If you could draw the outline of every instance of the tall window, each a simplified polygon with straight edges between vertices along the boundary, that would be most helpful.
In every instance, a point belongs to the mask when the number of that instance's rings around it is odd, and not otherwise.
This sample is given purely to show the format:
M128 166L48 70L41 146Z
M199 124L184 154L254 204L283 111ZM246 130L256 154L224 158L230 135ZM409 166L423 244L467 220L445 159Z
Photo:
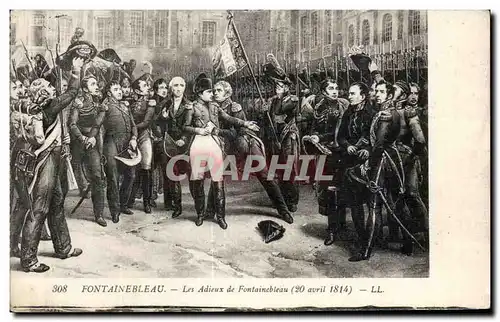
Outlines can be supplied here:
M354 45L354 37L355 39L354 31L354 27L351 23L348 28L348 46L351 47Z
M60 34L61 48L67 48L70 44L71 38L73 33L72 26L72 18L70 17L62 17L59 22Z
M154 43L155 47L168 47L169 25L169 11L158 11L157 13L155 25Z
M311 17L312 31L312 45L313 47L317 47L319 44L318 29L319 31L318 24L318 14L317 12L313 12Z
M133 46L141 45L142 44L144 25L144 21L143 12L141 11L131 11L129 14L129 32L130 30L129 37L129 44Z
M45 22L46 18L44 14L34 14L32 17L31 31L30 44L33 46L43 46L44 38L45 34L44 30L45 26Z
M403 37L403 23L404 19L403 16L403 11L399 10L401 11L398 11L398 15L397 32L397 39L402 39Z
M300 21L301 35L301 40L302 48L306 48L308 47L307 38L307 18L306 16L302 16Z
M363 20L362 27L362 44L366 46L369 45L370 45L370 25L368 20Z
M278 39L277 43L278 51L280 52L284 52L285 50L285 37L283 32L279 32L278 35Z
M330 44L332 43L333 25L332 12L331 10L327 10L326 12L325 10L325 44L329 45Z
M383 17L383 34L382 41L384 42L392 40L392 15L390 14L385 14Z
M409 10L409 31L410 35L419 35L420 33L420 12L418 11Z
M97 20L97 47L101 49L107 48L110 47L111 43L112 27L112 22L111 18L107 17L98 17Z
M202 48L205 48L214 46L215 44L216 23L212 21L203 21L202 28Z

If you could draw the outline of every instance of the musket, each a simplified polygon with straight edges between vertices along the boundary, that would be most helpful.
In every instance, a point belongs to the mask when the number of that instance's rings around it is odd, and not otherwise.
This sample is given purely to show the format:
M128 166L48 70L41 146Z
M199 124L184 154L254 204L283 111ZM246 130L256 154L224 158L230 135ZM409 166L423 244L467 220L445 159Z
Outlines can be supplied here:
M35 74L37 77L38 79L38 76L35 71L34 67L30 58L29 55L28 51L25 45L24 44L24 43L21 39L21 43L25 51L26 58L27 58L29 63L32 70Z

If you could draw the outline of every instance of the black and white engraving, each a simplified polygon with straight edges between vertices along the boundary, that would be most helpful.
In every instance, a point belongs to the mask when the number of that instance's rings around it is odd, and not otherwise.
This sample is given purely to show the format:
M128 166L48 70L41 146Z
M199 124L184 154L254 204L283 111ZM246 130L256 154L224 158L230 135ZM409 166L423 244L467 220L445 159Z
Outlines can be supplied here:
M10 267L14 278L37 274L53 277L238 278L366 278L429 277L428 130L427 11L415 10L237 10L231 11L202 10L12 10L10 20Z

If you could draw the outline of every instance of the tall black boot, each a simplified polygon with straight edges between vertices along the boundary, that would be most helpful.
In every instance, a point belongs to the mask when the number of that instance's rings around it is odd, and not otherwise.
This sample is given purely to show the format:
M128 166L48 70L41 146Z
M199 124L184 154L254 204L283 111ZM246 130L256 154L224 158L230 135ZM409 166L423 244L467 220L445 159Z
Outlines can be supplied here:
M138 192L139 188L141 184L142 176L142 169L136 168L137 174L132 184L132 186L129 198L126 206L129 208L132 208L135 203L136 196Z
M381 212L377 211L377 209L381 209L376 204L372 204L370 208L366 228L366 237L365 242L363 246L356 255L349 258L349 261L356 262L356 261L367 260L371 257L374 241L377 239L380 228L380 218ZM375 198L378 199L378 197Z
M225 190L224 183L225 182L222 181L218 182L212 182L212 184L214 191L214 196L215 212L216 220L220 227L225 230L228 226L225 220Z
M273 180L268 180L260 176L258 178L261 184L264 188L273 205L276 209L285 222L292 224L293 222L293 218L286 204L285 200L277 183Z
M173 205L173 209L172 218L176 218L182 214L182 189L180 181L173 181L171 185L171 189L170 194L171 192L171 198Z
M151 202L150 204L152 193L152 171L150 170L143 170L145 169L141 170L142 176L142 180L141 178L142 183L143 199L144 212L148 214L151 213Z
M334 211L330 211L327 218L328 218L328 225L327 232L328 234L324 242L324 245L327 246L332 245L335 241L335 235L338 228L337 225L338 218L337 217L337 213Z
M189 188L195 204L195 208L197 215L196 226L200 226L203 224L205 212L205 199L204 184L204 180L193 180L189 182Z
M163 183L163 207L164 207L166 211L174 210L174 206L172 198L172 189L174 189L173 185L177 182L172 181L165 175L164 174Z
M346 212L346 208L344 207L338 209L338 215L337 213L339 226L338 229L340 231L344 231L347 229Z
M214 194L213 183L211 183L207 197L207 203L205 212L204 217L213 219L215 215L215 199Z
M364 208L362 202L361 204L357 204L351 207L351 215L352 219L358 238L358 243L359 245L363 245L366 241L365 219L365 213Z

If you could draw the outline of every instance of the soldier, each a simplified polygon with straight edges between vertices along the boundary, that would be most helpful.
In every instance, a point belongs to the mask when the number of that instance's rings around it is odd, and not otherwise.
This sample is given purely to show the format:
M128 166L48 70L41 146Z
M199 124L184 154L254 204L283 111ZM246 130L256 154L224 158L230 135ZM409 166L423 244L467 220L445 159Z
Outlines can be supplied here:
M338 132L338 143L341 149L341 166L349 173L351 169L356 169L366 161L370 154L370 127L374 112L367 100L369 99L369 88L363 83L353 83L349 88L349 106L343 114ZM351 216L360 242L365 239L364 210L363 206L367 201L365 187L349 180L345 180L344 185L346 197L346 206L350 207L351 211Z
M105 228L107 224L103 217L104 205L105 205L104 176L101 155L102 142L99 134L101 124L99 124L97 118L101 110L101 105L99 101L101 94L97 83L97 79L93 76L87 76L82 79L82 90L80 95L76 97L71 110L69 120L70 131L75 139L72 144L77 147L72 151L76 152L74 156L77 160L81 159L85 173L91 189L91 195L93 206L93 210L96 222Z
M75 57L72 61L72 72L69 89L65 94L55 98L55 90L46 80L40 79L34 81L29 88L29 94L33 104L31 110L38 110L42 119L42 128L45 135L42 144L31 145L28 150L15 149L13 155L14 160L13 179L16 185L16 189L24 205L14 216L24 219L24 215L30 210L22 229L21 252L21 265L24 271L41 273L50 269L48 265L38 262L37 254L41 231L47 217L54 248L57 257L63 259L82 255L82 249L72 247L67 224L64 214L64 203L58 174L60 168L62 139L61 134L61 121L59 117L60 111L68 106L74 99L78 92L80 76L80 70L83 64L83 59Z
M128 102L130 105L132 102L132 95L130 79L127 77L125 77L121 79L120 84L122 88L123 95L123 99L121 100Z
M110 209L113 223L118 223L120 212L129 215L134 213L127 206L135 176L135 168L116 161L115 157L120 155L125 152L129 147L132 151L137 149L137 130L133 118L126 102L122 101L123 95L122 89L118 81L112 80L108 85L106 89L107 98L103 101L99 119L103 125L104 131L103 150L103 154L106 159L106 164L105 168L107 180L107 193L108 205ZM123 179L120 186L119 181L121 175L123 175Z
M163 185L162 183L163 179L162 170L163 138L161 129L157 125L157 120L169 100L168 93L168 80L161 78L155 81L153 85L153 91L154 93L153 98L156 102L154 119L151 133L153 144L153 159L152 163L153 173L153 194L151 200L151 207L157 207L155 200L158 198L158 194Z
M404 185L403 176L403 171L399 154L394 144L400 133L401 125L401 117L395 107L394 94L395 87L383 80L377 83L376 88L376 100L379 112L374 116L370 130L370 138L372 149L369 159L369 185L371 192L369 212L366 230L367 230L363 245L355 255L349 258L349 261L359 261L369 259L371 255L374 241L381 232L382 213L380 209L382 205L389 206L384 201L380 195L386 192L387 196L386 200L391 203L396 201L401 193ZM405 242L402 251L406 252L409 244ZM412 247L411 240L408 239L410 247Z
M270 150L272 155L279 155L279 163L286 163L288 156L293 156L293 161L291 174L290 178L284 178L281 170L278 174L279 177L278 182L289 211L293 213L297 211L297 207L299 200L299 189L298 184L295 179L299 172L299 165L298 163L300 150L299 135L299 131L295 119L298 108L298 96L290 94L290 87L292 84L287 76L283 74L269 77L275 82L275 91L276 95L271 98L269 104L269 114L272 122L266 130L267 134L268 142L270 142Z
M137 143L142 156L140 167L138 173L143 195L143 204L145 213L151 213L152 181L152 161L153 153L152 142L150 132L151 124L154 118L156 101L150 98L150 87L149 83L151 78L150 74L144 74L135 80L131 87L134 96L130 109L132 114L137 128L138 136ZM136 192L139 188L139 184L134 184L133 190L129 200L128 206L132 207L135 198Z
M264 144L254 131L244 127L234 129L232 125L222 120L220 123L219 135L226 138L226 151L230 151L230 154L236 155L239 165L244 165L248 156L257 156L265 160L265 151ZM256 173L257 178L265 190L277 211L280 216L289 224L293 224L293 219L288 209L280 189L276 181L268 178L268 166ZM222 110L233 117L246 121L246 116L240 104L231 100L232 90L231 85L225 81L220 81L214 85L214 95L215 101L219 103ZM207 209L207 215L213 214L213 191L211 187L208 194Z
M320 83L321 94L315 98L313 119L311 136L305 136L303 139L305 143L309 140L315 143L320 143L330 149L333 153L327 156L325 167L323 173L334 178L332 182L326 181L322 181L318 182L317 189L319 213L328 217L327 237L323 243L328 246L334 244L336 232L345 229L345 207L340 203L339 194L342 183L343 172L340 167L340 147L337 142L337 134L341 118L348 105L348 101L338 97L338 86L337 82L331 79L326 79Z
M162 109L157 118L157 128L162 138L165 138L165 146L173 145L173 148L167 150L176 152L167 154L166 150L162 146L161 163L163 178L164 208L168 211L173 210L172 218L176 218L182 214L182 191L180 181L171 180L167 174L167 165L171 158L175 157L174 153L183 153L187 151L192 138L190 134L184 131L184 126L189 111L193 109L193 105L184 95L186 84L185 80L180 77L174 77L168 84L171 96L163 105ZM181 160L175 163L173 171L176 176L187 172L189 168L187 164Z
M412 83L408 87L410 90L410 94L404 107L397 109L401 120L401 128L399 137L396 143L399 152L403 161L405 184L404 202L399 203L400 207L407 205L411 215L412 219L409 227L413 232L420 231L425 233L427 231L428 219L427 207L422 200L420 193L420 184L421 172L427 173L427 151L425 134L418 113L418 94L419 88L417 84ZM399 209L395 212L400 213L404 210Z
M205 203L204 180L206 170L210 171L214 200L216 221L222 229L227 229L227 224L225 220L225 191L222 173L223 169L223 143L219 133L220 125L219 118L237 127L246 127L251 129L258 130L258 127L252 122L241 120L230 116L212 101L213 97L213 92L211 79L207 78L205 74L200 74L195 82L194 91L198 96L198 98L193 105L193 109L188 109L184 125L185 131L194 135L190 148L189 153L191 168L191 175L189 185L192 196L195 202L195 206L197 214L196 226L201 226L206 216L205 209Z

